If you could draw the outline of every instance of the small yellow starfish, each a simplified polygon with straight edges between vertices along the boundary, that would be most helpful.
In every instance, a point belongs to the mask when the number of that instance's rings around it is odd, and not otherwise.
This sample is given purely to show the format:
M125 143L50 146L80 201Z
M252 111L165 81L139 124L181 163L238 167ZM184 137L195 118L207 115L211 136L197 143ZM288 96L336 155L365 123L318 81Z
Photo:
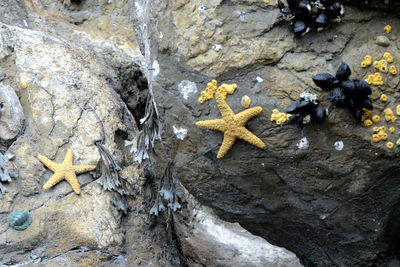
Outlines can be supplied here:
M64 179L71 185L73 189L76 194L80 194L81 190L78 180L75 173L81 173L96 169L96 165L72 165L73 157L73 153L71 149L69 149L65 157L64 161L60 164L52 161L46 157L38 154L38 159L48 168L54 172L53 176L47 181L43 187L44 190L48 189L52 187L59 182Z
M237 114L235 114L226 102L222 95L217 92L216 95L216 100L219 110L222 115L223 119L218 119L203 121L196 122L196 126L207 129L220 131L224 133L224 137L223 142L221 146L217 155L217 158L222 158L229 150L233 145L237 138L241 139L260 148L265 148L265 144L255 135L245 128L245 124L252 118L262 112L262 108L260 106L254 107L243 111Z

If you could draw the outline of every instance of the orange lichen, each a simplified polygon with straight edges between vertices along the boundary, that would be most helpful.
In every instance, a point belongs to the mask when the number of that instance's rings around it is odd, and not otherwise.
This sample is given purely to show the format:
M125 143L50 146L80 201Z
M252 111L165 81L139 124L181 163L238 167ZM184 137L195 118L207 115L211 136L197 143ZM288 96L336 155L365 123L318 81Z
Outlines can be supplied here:
M380 119L380 116L379 115L375 115L372 117L372 121L375 123L379 123Z
M388 142L387 141L386 146L388 149L392 149L394 145L392 142Z
M393 28L389 25L386 25L384 28L384 29L388 35L391 31L392 29Z
M389 70L392 75L396 75L397 73L396 67L393 65L392 64L389 68Z
M206 88L205 90L201 92L201 97L197 100L201 103L203 103L207 100L212 99L216 91L218 91L223 97L225 100L227 94L233 94L233 93L237 87L237 85L235 84L223 84L217 88L217 82L216 80L212 80L212 82L208 83Z
M389 130L392 134L393 133L395 132L395 128L394 127L390 127Z
M380 97L380 100L383 102L387 102L388 99L386 95L384 94L383 93Z
M21 81L20 84L21 88L26 89L28 85L26 81Z
M373 142L377 143L380 142L381 139L380 138L378 134L373 134L372 137Z

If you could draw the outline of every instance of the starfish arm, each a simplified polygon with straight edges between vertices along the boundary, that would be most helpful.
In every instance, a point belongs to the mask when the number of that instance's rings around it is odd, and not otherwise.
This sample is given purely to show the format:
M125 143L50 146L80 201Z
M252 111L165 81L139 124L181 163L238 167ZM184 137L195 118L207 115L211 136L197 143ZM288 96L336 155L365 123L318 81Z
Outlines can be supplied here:
M96 168L96 165L74 165L73 166L72 165L74 172L80 174L78 173L82 173L93 170Z
M240 127L242 128L237 132L237 137L253 145L263 149L264 147L265 149L265 144L263 143L261 139L260 139L255 135L244 127Z
M201 128L207 128L205 129L215 130L223 132L226 130L226 124L224 120L222 119L216 119L212 120L200 121L196 122L196 126L200 127Z
M69 183L76 194L80 194L81 190L80 187L79 182L74 171L68 171L65 176L66 181Z
M59 165L59 164L52 161L46 157L41 155L39 155L37 156L40 161L48 168L52 171L55 172Z
M259 106L258 106L248 109L247 109L235 115L234 114L234 119L240 126L244 126L247 122L249 120L255 116L262 112L262 108Z
M224 137L223 142L221 146L217 155L217 158L221 158L225 156L226 154L230 149L233 145L236 139L236 137L230 135L224 134Z
M56 184L62 180L63 180L65 172L55 172L45 184L42 188L46 190L52 187Z
M215 95L217 105L219 110L223 117L224 118L233 118L234 114L234 113L227 103L226 102L224 96L217 92L216 93L216 97Z
M64 159L63 163L67 163L68 165L72 165L73 159L73 153L71 149L68 149L68 150Z

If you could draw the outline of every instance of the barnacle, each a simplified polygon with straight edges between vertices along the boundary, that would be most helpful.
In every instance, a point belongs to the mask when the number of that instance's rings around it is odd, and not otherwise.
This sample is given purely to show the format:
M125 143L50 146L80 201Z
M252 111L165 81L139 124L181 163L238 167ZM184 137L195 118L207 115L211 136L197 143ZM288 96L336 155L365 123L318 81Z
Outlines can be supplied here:
M383 57L388 63L392 63L393 62L393 58L391 54L389 52L385 52L383 56Z
M375 74L370 74L366 80L365 80L368 84L377 85L383 85L383 82L382 77L380 73L376 72Z
M285 122L289 119L290 115L291 114L288 114L281 112L280 113L278 109L273 109L272 112L271 117L271 121L274 121L279 125Z
M364 68L372 64L372 57L370 55L366 55L364 58L364 61L361 62L361 67Z
M397 105L396 108L396 114L399 115L400 115L400 105Z
M386 73L388 72L388 68L387 65L381 65L379 69L381 72Z
M389 67L389 70L392 75L396 75L397 73L396 67L393 65Z
M369 119L368 119L364 121L364 125L367 127L370 127L372 125L372 121Z
M374 128L373 126L373 131L375 132L379 132L380 128L379 130L379 127L375 126Z
M399 146L400 146L400 138L396 141L396 145Z
M397 118L396 116L392 116L391 121L394 122L398 119Z
M372 121L375 123L379 123L380 119L380 116L379 115L375 115L372 117Z
M277 114L273 113L272 115L271 113L271 121L277 121L275 120L279 119L279 113Z
M387 131L385 130L387 130L385 126L381 126L380 128L379 126L379 130L385 132Z
M380 96L380 100L383 102L387 102L388 98L385 94L383 94Z
M372 113L372 110L369 110L365 108L363 108L364 113L363 114L361 120L361 121L365 121Z
M386 25L384 28L384 29L388 35L391 31L392 29L393 28L389 25Z
M376 142L380 142L381 139L380 138L378 134L373 134L372 137L373 142L378 143Z
M392 142L388 142L387 141L386 146L388 149L392 149L394 145Z
M394 127L390 127L389 130L392 134L393 133L395 132L395 128Z

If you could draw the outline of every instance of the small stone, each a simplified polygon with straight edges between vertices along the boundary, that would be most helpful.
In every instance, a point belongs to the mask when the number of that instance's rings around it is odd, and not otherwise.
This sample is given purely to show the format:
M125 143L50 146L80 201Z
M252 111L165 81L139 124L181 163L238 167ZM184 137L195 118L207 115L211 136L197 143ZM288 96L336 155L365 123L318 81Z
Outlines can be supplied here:
M244 95L241 100L241 103L242 107L247 108L250 106L251 102L251 100L249 96L245 95Z
M377 46L378 45L383 47L387 47L391 44L390 43L389 39L385 36L378 36L376 39Z

